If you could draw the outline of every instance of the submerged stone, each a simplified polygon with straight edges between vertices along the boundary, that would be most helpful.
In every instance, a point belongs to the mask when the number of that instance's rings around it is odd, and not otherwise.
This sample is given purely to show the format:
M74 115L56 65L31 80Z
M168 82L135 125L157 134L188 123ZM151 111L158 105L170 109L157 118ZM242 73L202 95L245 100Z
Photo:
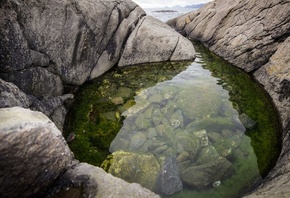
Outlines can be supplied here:
M233 168L232 164L225 158L221 157L220 158L215 160L208 163L197 166L190 166L183 171L182 172L181 177L183 182L190 186L198 189L202 189L215 182L223 179L230 176L233 172Z
M119 151L112 153L113 158L109 159L110 163L110 166L108 170L108 173L123 179L129 182L135 182L141 184L142 186L154 191L156 190L156 184L161 168L161 167L157 159L151 154L141 154Z
M183 189L183 185L181 180L179 177L179 171L178 167L176 163L176 159L173 157L168 157L163 164L157 181L157 192L159 192L165 195L171 195Z

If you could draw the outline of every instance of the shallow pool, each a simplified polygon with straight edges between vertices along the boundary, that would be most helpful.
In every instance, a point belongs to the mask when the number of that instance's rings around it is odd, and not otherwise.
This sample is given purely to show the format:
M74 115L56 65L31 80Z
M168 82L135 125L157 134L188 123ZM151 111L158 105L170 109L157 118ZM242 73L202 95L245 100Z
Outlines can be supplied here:
M105 75L86 84L78 91L76 100L67 117L65 135L73 134L74 138L69 144L77 159L101 166L110 173L131 182L136 182L147 188L164 196L181 197L240 197L258 184L275 162L280 151L280 129L278 117L266 93L261 88L249 75L234 67L212 54L199 44L195 44L199 56L191 63L168 63L134 66L110 71Z

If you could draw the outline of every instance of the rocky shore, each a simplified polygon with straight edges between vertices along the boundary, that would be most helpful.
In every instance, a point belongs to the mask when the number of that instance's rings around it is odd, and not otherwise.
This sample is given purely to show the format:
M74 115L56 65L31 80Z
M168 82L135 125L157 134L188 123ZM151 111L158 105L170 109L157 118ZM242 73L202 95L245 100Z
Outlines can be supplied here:
M0 197L45 197L66 188L78 189L84 197L116 197L123 193L127 197L159 197L137 184L130 184L107 174L99 168L76 161L61 133L67 111L66 104L71 101L77 88L84 83L103 74L114 66L125 66L143 63L192 60L196 57L192 43L165 24L149 16L136 4L129 0L106 1L102 0L84 0L78 1L72 0L34 1L2 0L0 4L0 105L1 109L0 134L1 139L0 150L1 157L0 168ZM27 109L35 110L41 112L34 112Z
M289 176L290 172L289 162L290 150L289 132L290 128L290 102L289 98L290 64L289 46L290 38L290 2L281 0L267 1L261 1L217 0L207 4L202 8L167 22L170 26L190 39L199 41L215 53L234 65L253 75L257 81L262 84L271 97L278 110L283 128L283 148L279 159L275 167L265 179L265 181L253 192L247 197L286 197L290 196L289 184L290 184Z
M67 111L66 105L73 97L74 91L85 82L101 75L115 66L124 66L152 62L191 60L195 57L194 49L192 43L158 20L147 16L141 8L130 0L107 1L103 0L59 0L45 1L1 0L0 5L0 151L1 156L0 167L0 197L45 197L68 188L78 191L74 195L89 197L160 197L137 184L131 184L105 173L102 169L84 163L80 163L75 159L61 133ZM279 111L283 128L283 146L281 155L275 167L256 190L247 197L290 197L289 180L290 168L289 164L290 154L289 132L290 128L289 82L290 46L290 2L283 0L263 1L215 0L199 10L169 21L168 24L187 37L201 42L212 51L231 63L250 73L265 87ZM71 191L64 191L65 195Z

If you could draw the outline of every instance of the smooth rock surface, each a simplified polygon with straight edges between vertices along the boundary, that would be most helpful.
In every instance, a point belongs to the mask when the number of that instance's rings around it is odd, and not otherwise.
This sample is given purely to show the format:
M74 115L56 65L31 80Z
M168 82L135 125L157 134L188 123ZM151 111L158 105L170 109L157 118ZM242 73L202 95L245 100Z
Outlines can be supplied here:
M0 108L0 137L1 141L0 148L0 153L1 157L0 164L1 169L0 170L0 193L1 197L19 197L40 196L46 193L47 188L51 186L70 166L72 164L73 156L64 139L61 133L51 121L43 113L33 111L19 107L15 107L11 108Z
M118 64L120 66L134 65L136 64L156 62L166 61L193 60L195 57L195 51L192 44L186 39L182 36L178 34L167 25L157 19L150 16L146 16L141 19L132 33L128 39L126 44L121 58Z

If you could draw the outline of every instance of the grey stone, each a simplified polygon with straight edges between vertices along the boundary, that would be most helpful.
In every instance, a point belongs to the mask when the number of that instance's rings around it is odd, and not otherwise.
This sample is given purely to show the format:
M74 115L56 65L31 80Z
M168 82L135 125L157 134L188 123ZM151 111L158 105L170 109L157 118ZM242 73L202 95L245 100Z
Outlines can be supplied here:
M1 140L0 149L1 159L0 164L1 168L0 173L0 193L2 197L20 197L39 196L46 191L47 188L54 184L57 180L73 163L73 155L67 145L61 133L51 121L43 113L33 111L19 107L15 107L11 108L4 108L0 109L0 136Z
M27 108L29 107L31 103L30 98L15 85L12 83L7 82L3 80L0 77L0 106L1 108L8 107L21 106L25 108Z
M141 19L134 30L130 36L127 41L122 55L118 64L120 66L133 65L137 64L154 62L169 61L174 61L182 59L185 60L191 60L195 58L195 52L192 44L186 39L180 35L175 32L170 28L159 20L149 16L146 16Z
M141 132L139 132L133 135L129 144L129 148L128 146L129 151L138 151L139 148L143 145L146 140L146 138L147 138L145 134Z
M173 157L167 157L165 160L165 161L162 166L160 173L158 177L157 184L157 191L165 195L171 195L183 189L183 185L182 182L179 177L179 171L178 167L176 163L176 159Z
M232 164L227 160L226 159L221 157L221 158L215 160L208 163L197 166L190 166L184 170L182 172L181 177L183 182L190 186L200 189L202 189L215 182L223 179L231 175L233 170Z

